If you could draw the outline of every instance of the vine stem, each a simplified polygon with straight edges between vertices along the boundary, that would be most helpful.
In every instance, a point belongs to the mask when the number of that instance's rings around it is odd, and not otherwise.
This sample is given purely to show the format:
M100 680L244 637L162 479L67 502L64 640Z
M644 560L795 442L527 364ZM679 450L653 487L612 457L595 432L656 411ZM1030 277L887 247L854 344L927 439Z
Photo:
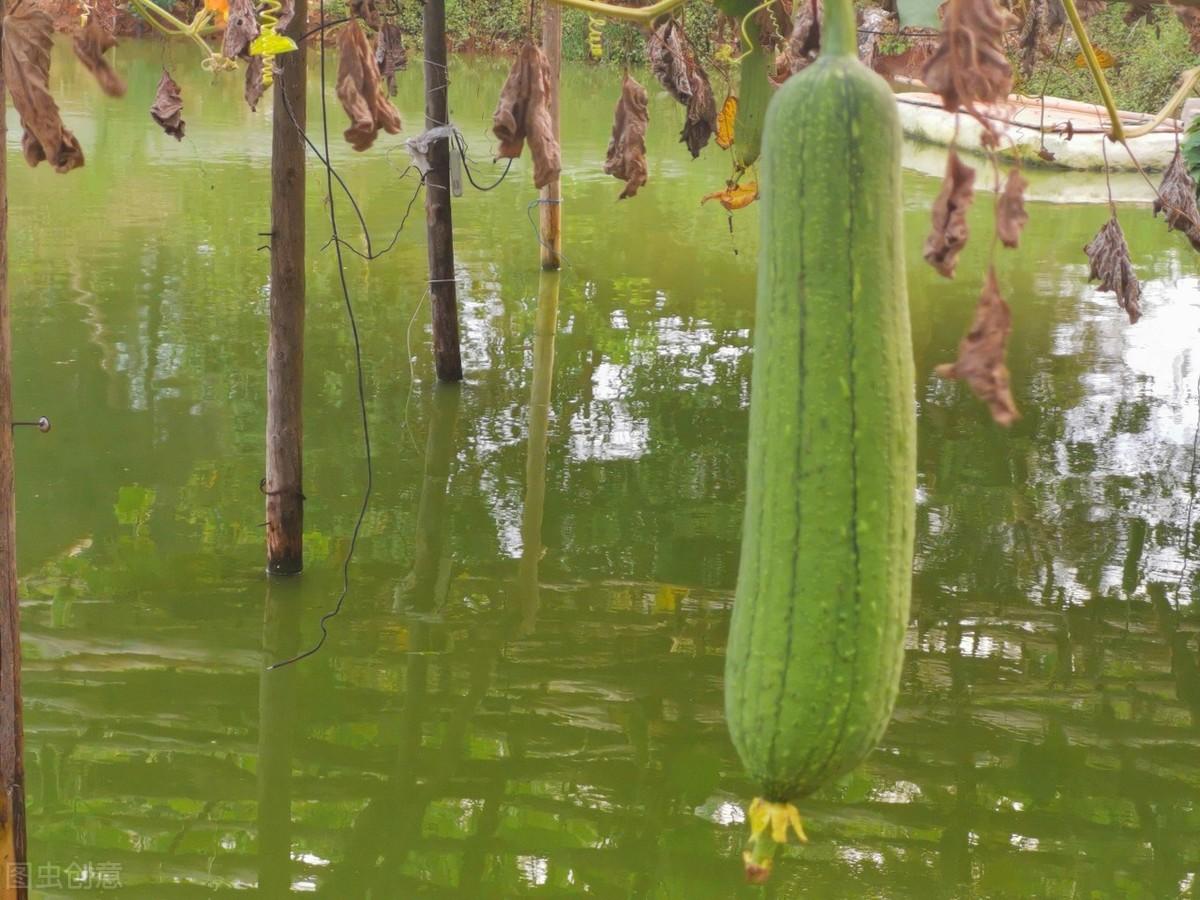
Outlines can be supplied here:
M1151 121L1137 127L1125 131L1125 137L1130 138L1139 137L1150 133L1155 129L1180 106L1195 89L1197 84L1200 80L1200 67L1185 70L1182 74L1183 81L1180 87L1167 103Z
M581 10L616 20L631 22L649 27L654 20L686 4L689 0L661 0L649 6L640 8L623 7L599 0L548 0L559 5Z
M1124 141L1125 135L1113 95L1105 77L1076 6L1074 0L1062 0L1067 15L1075 35L1081 46L1081 50L1091 75L1099 91L1110 118L1111 128L1109 135L1114 141Z

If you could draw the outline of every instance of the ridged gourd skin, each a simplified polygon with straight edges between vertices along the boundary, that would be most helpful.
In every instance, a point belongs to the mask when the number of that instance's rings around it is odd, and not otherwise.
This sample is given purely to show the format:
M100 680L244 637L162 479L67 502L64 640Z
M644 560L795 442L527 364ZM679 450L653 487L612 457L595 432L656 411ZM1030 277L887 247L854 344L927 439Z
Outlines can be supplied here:
M769 802L799 799L857 765L878 742L889 720L899 685L910 600L914 526L915 448L914 377L903 253L900 161L901 133L894 99L885 82L850 55L826 55L785 83L770 102L761 166L761 242L751 400L747 497L740 567L726 660L726 715L735 747Z
M733 151L738 165L744 169L757 162L760 155L767 110L774 88L769 78L769 65L773 55L758 42L757 28L750 28L751 51L740 64L738 95L738 108L735 122Z

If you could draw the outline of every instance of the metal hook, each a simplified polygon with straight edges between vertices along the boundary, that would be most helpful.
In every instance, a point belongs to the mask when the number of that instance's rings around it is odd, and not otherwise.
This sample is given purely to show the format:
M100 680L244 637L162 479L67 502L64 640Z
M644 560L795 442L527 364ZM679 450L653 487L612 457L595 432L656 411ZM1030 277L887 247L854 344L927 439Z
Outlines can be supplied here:
M27 426L36 427L40 432L45 433L50 431L52 426L48 417L44 416L35 421L16 421L12 422L12 427L23 426Z

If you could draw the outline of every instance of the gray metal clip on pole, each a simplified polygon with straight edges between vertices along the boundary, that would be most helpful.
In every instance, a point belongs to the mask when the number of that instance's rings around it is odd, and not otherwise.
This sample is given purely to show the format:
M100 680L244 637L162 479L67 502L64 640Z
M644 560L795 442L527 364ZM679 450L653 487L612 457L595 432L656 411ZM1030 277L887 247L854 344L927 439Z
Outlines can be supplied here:
M23 426L29 426L36 427L40 432L45 433L50 431L52 426L48 417L43 416L35 421L16 421L12 422L12 427Z

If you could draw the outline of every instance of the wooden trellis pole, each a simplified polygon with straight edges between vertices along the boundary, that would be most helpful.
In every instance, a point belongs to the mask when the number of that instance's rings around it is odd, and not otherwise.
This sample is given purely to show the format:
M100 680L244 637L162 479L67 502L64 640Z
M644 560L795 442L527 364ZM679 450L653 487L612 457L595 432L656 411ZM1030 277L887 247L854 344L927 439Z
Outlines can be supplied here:
M560 90L561 70L562 8L556 3L547 3L544 9L542 43L550 71L549 103L554 139L560 141ZM541 264L544 269L559 269L561 265L561 177L556 177L552 182L542 189L540 197Z
M277 57L281 73L275 80L271 177L272 209L266 444L266 464L264 490L266 494L267 568L270 574L297 574L303 567L303 521L302 458L303 435L302 396L305 307L305 148L300 130L306 126L306 49L301 37L307 20L307 0L295 0L295 14L285 33L297 41L300 49Z
M449 162L451 150L450 139L443 138L431 142L428 157L430 167L426 181L426 201L429 280L436 375L440 381L451 382L462 380L456 286L455 281ZM426 129L449 124L448 80L445 25L445 0L425 0L423 17Z
M8 288L7 171L5 154L0 153L0 792L0 896L6 900L26 900L28 881L24 784L22 703L20 681L21 663L19 611L16 568L14 476L10 310ZM6 86L0 69L0 147L6 146ZM3 26L6 10L6 0L0 0L0 30Z

